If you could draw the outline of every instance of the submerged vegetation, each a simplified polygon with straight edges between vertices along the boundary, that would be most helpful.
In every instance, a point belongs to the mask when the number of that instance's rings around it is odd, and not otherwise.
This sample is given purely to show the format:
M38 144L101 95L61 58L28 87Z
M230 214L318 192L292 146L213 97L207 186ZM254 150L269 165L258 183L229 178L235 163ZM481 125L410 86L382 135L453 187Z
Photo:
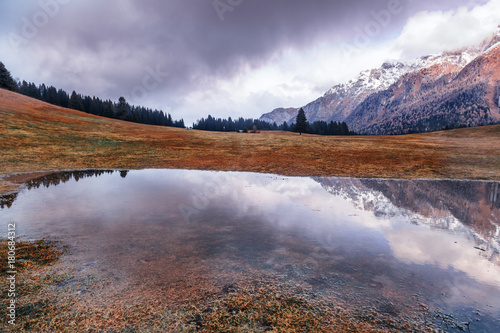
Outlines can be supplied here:
M389 315L377 312L373 309L357 309L355 305L341 306L337 299L329 299L319 293L305 290L275 281L261 281L248 284L239 290L234 286L225 286L226 295L214 298L204 304L189 305L188 313L190 328L200 332L326 332L391 332L395 331L424 332L431 332L439 329L432 324L427 322L419 315L415 317L405 316L394 318Z
M16 255L15 270L19 272L36 268L51 264L58 260L60 256L65 252L60 242L44 239L32 241L29 241L17 239L15 242L15 253ZM0 257L4 259L8 257L8 239L0 239ZM0 276L3 277L7 274L8 269L7 265L8 261L3 259L0 264Z
M355 304L343 305L335 299L329 299L323 295L274 281L247 282L234 286L225 286L220 293L210 293L202 297L190 294L190 300L183 304L169 304L167 300L160 300L154 296L144 300L144 295L137 295L123 299L124 294L110 295L108 291L112 282L99 280L91 274L71 271L61 273L33 268L21 274L19 305L17 312L17 321L15 326L7 326L5 322L0 323L1 331L20 332L66 332L70 331L115 332L287 332L392 332L396 331L415 332L442 332L441 325L435 325L432 319L438 317L427 312L418 312L413 315L403 315L395 317L379 312L371 308L357 308ZM446 323L448 327L461 328L457 323L450 321Z
M3 332L10 331L14 332L21 331L26 331L29 322L37 322L40 318L42 308L49 306L56 307L57 300L53 299L49 301L45 299L38 299L41 296L40 291L48 286L59 282L62 275L51 273L47 273L46 269L50 270L50 266L56 262L66 252L67 248L61 242L45 239L35 240L31 241L18 238L4 239L0 239L0 256L2 260L0 263L0 278L4 281L8 281L10 287L4 284L1 292L2 296L2 308L6 309L9 306L15 309L14 316L6 316L0 323L0 330ZM39 300L33 302L29 300L32 296ZM16 260L11 261L11 255ZM14 247L15 251L10 251ZM11 302L15 300L15 304ZM48 320L47 316L44 320Z

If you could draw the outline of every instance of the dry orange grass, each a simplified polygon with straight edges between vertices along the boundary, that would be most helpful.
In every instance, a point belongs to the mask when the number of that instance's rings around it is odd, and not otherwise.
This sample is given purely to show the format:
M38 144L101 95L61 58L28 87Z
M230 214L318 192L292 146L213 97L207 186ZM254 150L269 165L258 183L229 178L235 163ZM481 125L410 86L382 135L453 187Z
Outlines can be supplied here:
M29 241L16 239L15 244L15 251L16 255L15 270L18 271L28 270L38 266L47 265L56 261L64 253L64 247L59 242L44 239L33 241ZM0 241L0 256L7 259L9 250L9 240L1 238ZM8 263L5 259L0 262L0 276L5 278L7 271L13 271L8 267Z
M6 175L0 183L0 193L14 190L17 184L44 173L18 174L52 170L99 168L105 169L182 168L263 172L290 175L302 175L367 177L500 179L500 126L493 126L417 135L377 137L325 137L276 132L263 132L259 134L217 133L141 125L103 118L50 105L0 89L0 175ZM31 268L22 274L26 296L21 315L20 330L64 332L71 328L77 330L108 331L111 326L118 331L188 331L220 329L228 332L250 330L290 331L291 326L297 331L327 331L333 328L340 332L373 331L395 331L394 327L406 328L404 321L397 326L375 319L358 318L347 312L330 313L310 300L285 291L281 296L273 296L276 285L272 284L266 289L248 287L222 298L215 297L199 305L198 310L184 311L151 303L129 308L108 306L102 308L86 307L79 308L69 286L60 283L69 277L39 272ZM62 285L59 294L53 292L58 285Z
M148 168L170 168L243 171L274 173L286 175L406 178L431 178L500 179L500 125L417 135L391 136L327 137L278 132L262 132L258 134L218 133L143 125L104 118L54 106L33 99L0 89L0 175L50 170L101 168L133 169ZM0 182L0 191L12 190L12 185Z

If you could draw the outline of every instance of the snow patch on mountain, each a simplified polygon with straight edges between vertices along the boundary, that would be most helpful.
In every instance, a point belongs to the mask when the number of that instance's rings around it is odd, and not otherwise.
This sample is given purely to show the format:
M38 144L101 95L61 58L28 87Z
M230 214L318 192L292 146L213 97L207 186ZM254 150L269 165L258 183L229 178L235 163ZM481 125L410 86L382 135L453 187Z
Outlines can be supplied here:
M423 69L432 67L436 65L443 65L447 64L463 68L478 56L487 52L497 46L500 42L500 26L492 37L485 40L478 46L476 46L454 51L447 51L432 55L423 56L412 61L406 62L393 61L385 62L380 68L362 71L357 77L344 84L340 84L336 85L326 92L324 96L336 95L345 96L350 90L350 95L358 95L366 91L378 91L386 89L399 80L403 75Z
M340 84L333 87L324 94L324 97L335 95L339 97L343 97L347 95L356 96L366 92L374 92L387 89L399 80L403 75L423 69L432 67L436 65L442 66L447 65L455 66L463 68L477 57L483 51L478 51L471 49L453 52L447 52L439 54L424 56L410 62L405 63L401 62L385 62L380 68L362 71L356 78L344 84Z
M493 35L478 45L453 51L447 51L437 54L423 56L412 61L405 62L397 61L389 61L382 64L380 68L363 71L350 81L333 86L321 97L303 107L309 121L348 121L355 109L371 95L388 89L398 81L403 82L406 75L423 71L424 76L423 83L429 83L436 82L445 75L451 75L448 82L452 81L464 68L478 57L494 49L500 44L500 26ZM261 120L281 124L285 121L293 122L299 108L279 108L261 116Z

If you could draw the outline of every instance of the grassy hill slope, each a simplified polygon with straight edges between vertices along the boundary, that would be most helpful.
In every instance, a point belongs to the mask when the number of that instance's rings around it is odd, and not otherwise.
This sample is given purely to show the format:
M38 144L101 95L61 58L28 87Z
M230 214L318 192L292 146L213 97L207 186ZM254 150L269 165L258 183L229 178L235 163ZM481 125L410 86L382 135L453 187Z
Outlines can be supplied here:
M7 176L15 173L70 169L103 168L129 169L150 168L172 168L263 172L287 175L407 178L437 178L500 179L500 125L415 135L397 136L327 137L278 132L264 132L257 134L219 133L143 125L99 117L76 111L55 106L14 93L0 89L0 174L5 176L0 184L0 191L6 191L12 186L7 183L17 178Z

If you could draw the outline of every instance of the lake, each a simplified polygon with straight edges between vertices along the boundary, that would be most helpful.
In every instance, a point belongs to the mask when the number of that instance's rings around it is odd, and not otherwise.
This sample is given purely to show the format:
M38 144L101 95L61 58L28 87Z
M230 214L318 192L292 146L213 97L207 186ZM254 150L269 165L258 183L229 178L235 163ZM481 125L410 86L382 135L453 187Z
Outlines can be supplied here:
M97 286L102 281L113 281L98 291L92 291L93 285L68 281L65 286L73 284L77 294L103 301L112 297L133 300L155 298L180 304L211 290L228 290L246 279L272 278L294 284L315 294L358 309L369 308L392 317L418 313L450 331L468 328L475 332L500 332L500 190L498 182L437 180L389 180L334 178L306 178L246 173L175 170L105 171L90 170L56 173L28 182L19 194L1 196L0 219L6 234L7 223L16 222L17 233L29 239L49 238L62 240L71 249L59 264L91 277Z

